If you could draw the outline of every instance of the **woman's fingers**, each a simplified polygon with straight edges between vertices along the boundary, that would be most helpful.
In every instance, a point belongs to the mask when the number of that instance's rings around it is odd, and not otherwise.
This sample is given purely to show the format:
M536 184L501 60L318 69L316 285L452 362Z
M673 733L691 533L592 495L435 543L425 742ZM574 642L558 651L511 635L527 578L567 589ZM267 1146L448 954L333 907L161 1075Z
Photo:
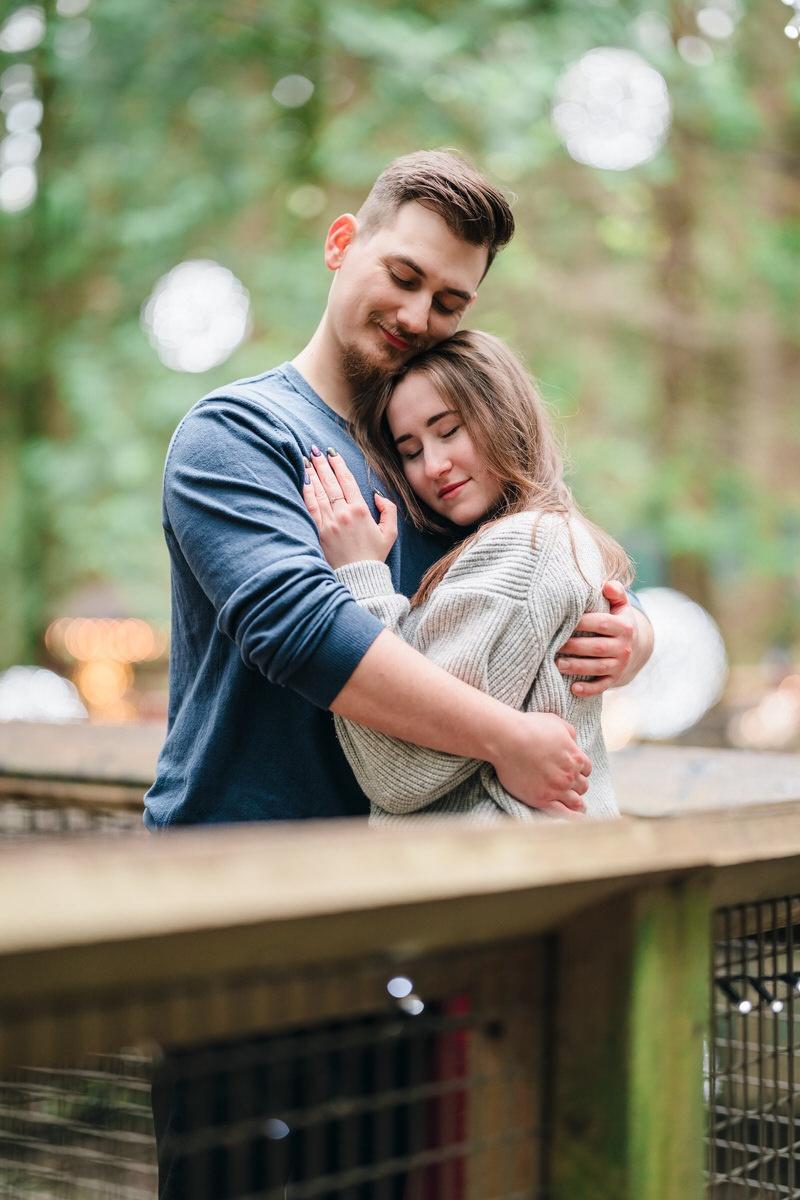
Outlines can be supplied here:
M332 448L328 448L327 455L327 463L339 484L341 492L349 504L363 500L361 492L343 457Z
M321 521L329 520L333 512L329 495L318 473L314 468L317 459L312 458L312 465L309 472L311 483Z
M552 817L567 820L585 820L585 813L568 807L564 804L558 801L554 801L540 810Z
M392 547L397 537L397 505L376 491L374 495L375 504L380 514L379 527L384 534L388 546Z
M317 477L315 472L310 469L310 463L306 461L305 474L302 489L302 496L310 515L319 529L321 525L321 515L319 503L316 492L315 482Z
M314 470L331 505L343 499L347 500L343 487L332 469L328 454L323 454L318 447L313 446L311 459ZM360 493L356 488L357 498L360 499ZM338 454L333 456L339 458Z

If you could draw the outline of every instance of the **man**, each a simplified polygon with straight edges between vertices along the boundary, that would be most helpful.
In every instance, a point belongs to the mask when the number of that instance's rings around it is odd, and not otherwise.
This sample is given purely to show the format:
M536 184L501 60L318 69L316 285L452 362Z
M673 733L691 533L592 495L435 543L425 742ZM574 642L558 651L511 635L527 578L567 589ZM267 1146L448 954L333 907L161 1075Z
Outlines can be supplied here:
M577 746L573 729L552 714L520 714L449 675L410 648L357 605L327 566L301 496L305 456L331 446L344 457L367 497L371 493L367 469L346 428L353 397L421 351L455 333L497 251L513 235L513 218L504 197L462 158L435 150L399 158L382 173L358 214L337 217L325 238L325 264L334 275L327 306L311 341L291 363L212 393L192 409L177 430L168 452L164 490L164 530L171 558L173 615L168 734L146 805L147 826L341 816L366 813L368 807L337 744L329 710L407 741L491 762L506 789L528 804L563 815L581 811L591 765ZM612 613L586 615L576 632L600 636L569 639L559 662L564 673L593 676L573 689L587 695L632 678L652 651L651 626L615 583L606 586ZM388 562L396 586L409 595L444 545L402 523Z
M305 457L332 447L345 459L367 498L373 482L347 428L353 398L423 349L455 333L497 251L513 236L513 217L503 196L458 156L436 150L399 158L380 176L358 214L338 217L325 240L325 263L334 275L327 306L311 341L292 362L217 391L199 402L181 423L170 445L165 472L163 518L172 567L172 630L169 725L154 784L146 798L146 823L151 829L184 824L366 815L368 806L336 741L330 711L430 748L491 762L505 788L524 802L566 816L581 811L590 765L570 727L553 714L521 714L456 679L417 653L359 607L328 567L301 494ZM199 1115L197 1071L191 1052L169 1052L154 1081L153 1106L159 1149L160 1200L194 1197L192 1179L203 1179L214 1200L237 1198L226 1140L207 1133L219 1120L261 1129L265 1115L303 1105L308 1089L300 1065L259 1071L257 1087L236 1079L231 1050L223 1048L207 1071L208 1112ZM608 585L613 613L586 615L578 630L602 636L573 638L563 648L562 670L595 677L594 682L573 685L587 695L632 677L651 652L650 626L617 585ZM399 535L387 561L397 588L410 595L446 544L415 531L401 516ZM248 1194L259 1194L276 1179L306 1179L303 1140L265 1156L262 1137L251 1144L238 1152L249 1157ZM394 1153L401 1158L412 1149L401 1121L396 1123ZM408 1083L406 1063L391 1068L395 1087ZM276 1039L265 1038L251 1054L271 1057ZM392 1184L392 1196L403 1195L402 1172Z

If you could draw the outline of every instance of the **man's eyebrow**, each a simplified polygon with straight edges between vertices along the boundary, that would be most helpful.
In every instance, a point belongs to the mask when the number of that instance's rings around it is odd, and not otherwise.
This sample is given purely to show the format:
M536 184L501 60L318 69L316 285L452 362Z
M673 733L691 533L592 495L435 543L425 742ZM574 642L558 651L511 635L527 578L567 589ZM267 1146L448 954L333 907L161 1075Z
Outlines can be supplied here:
M425 279L426 275L425 271L413 260L403 255L395 254L390 257L395 261L401 263L415 272L420 278ZM454 295L468 302L472 299L472 294L466 291L450 287L445 287L441 291Z
M429 428L444 417L450 415L459 415L453 410L443 410L428 419L425 423L425 427ZM403 442L411 439L414 435L410 434L405 434L395 440L395 446L399 445Z

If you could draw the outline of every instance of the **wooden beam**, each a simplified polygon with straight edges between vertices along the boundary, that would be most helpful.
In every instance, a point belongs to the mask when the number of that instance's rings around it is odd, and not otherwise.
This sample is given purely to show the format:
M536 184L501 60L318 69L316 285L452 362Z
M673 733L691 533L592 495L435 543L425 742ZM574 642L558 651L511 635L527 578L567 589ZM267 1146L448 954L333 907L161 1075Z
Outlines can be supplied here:
M703 1040L708 1023L711 931L708 884L702 877L627 893L568 923L558 934L553 1002L555 1006L550 1132L547 1138L549 1196L559 1200L702 1200L704 1115L702 1093Z

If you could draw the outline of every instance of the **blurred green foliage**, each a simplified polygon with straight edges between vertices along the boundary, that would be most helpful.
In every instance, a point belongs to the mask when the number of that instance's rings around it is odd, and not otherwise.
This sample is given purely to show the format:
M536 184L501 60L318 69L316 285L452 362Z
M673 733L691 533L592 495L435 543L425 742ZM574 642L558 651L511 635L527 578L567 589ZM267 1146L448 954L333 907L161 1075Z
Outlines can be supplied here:
M5 534L0 551L0 665L35 657L48 619L65 611L77 589L101 579L114 584L128 612L164 622L168 607L167 563L160 532L160 474L170 431L197 397L229 378L264 369L297 352L316 324L328 288L319 248L329 218L357 206L376 173L397 153L440 144L460 146L516 195L518 236L492 269L470 321L507 337L524 355L562 421L577 493L590 514L622 538L638 558L643 583L671 581L713 608L740 658L798 637L798 534L800 528L797 282L800 265L800 93L797 48L784 37L781 4L754 0L711 65L691 66L674 49L680 35L696 35L695 8L681 3L660 10L672 37L642 46L650 8L637 0L433 0L403 3L314 0L97 0L79 17L62 16L48 0L48 36L35 51L0 60L33 62L45 111L38 201L25 212L0 214L1 510ZM666 76L674 108L670 142L651 164L619 174L573 163L557 140L549 116L556 80L567 63L598 44L637 49ZM212 258L232 269L252 294L254 325L250 338L225 365L197 378L162 367L140 327L140 308L163 273L185 258ZM316 85L308 104L286 109L271 96L278 79L303 74Z

